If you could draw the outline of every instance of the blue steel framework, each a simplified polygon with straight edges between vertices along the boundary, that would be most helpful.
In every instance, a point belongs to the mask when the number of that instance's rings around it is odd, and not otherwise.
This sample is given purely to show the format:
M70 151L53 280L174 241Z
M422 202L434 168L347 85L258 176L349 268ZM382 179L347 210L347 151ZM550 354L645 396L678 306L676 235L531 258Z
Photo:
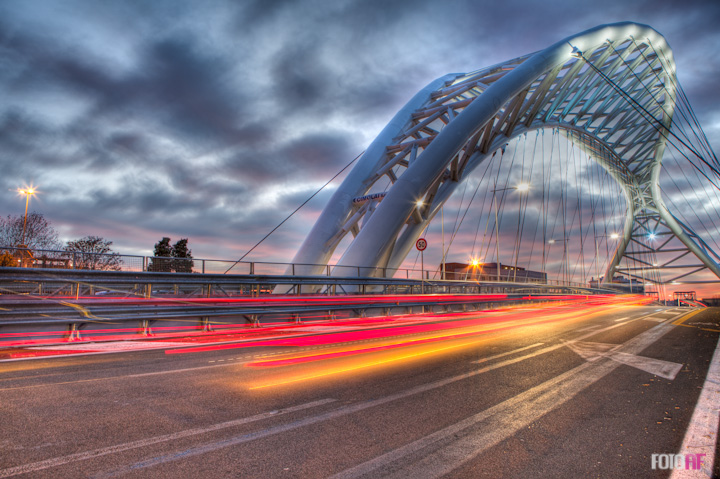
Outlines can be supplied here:
M659 175L676 99L675 65L673 55L663 36L648 26L631 23L603 25L562 40L544 50L466 74L450 74L433 81L406 104L375 139L331 199L291 263L321 265L300 267L299 274L319 274L347 233L355 236L335 268L335 274L343 275L343 267L362 267L364 275L377 276L399 267L422 232L463 179L509 141L529 131L542 128L557 129L608 171L623 189L628 205L623 235L604 275L607 281L619 272L636 277L631 268L620 268L623 257L641 261L641 267L669 271L681 267L689 270L665 283L707 269L720 278L720 257L690 228L678 220L667 208L660 193ZM632 241L650 255L671 254L660 266L633 256L627 247ZM386 193L371 199L365 195L378 193L382 177L393 183ZM680 264L690 252L701 264ZM663 236L657 247L648 237ZM679 247L670 243L671 238L679 239Z

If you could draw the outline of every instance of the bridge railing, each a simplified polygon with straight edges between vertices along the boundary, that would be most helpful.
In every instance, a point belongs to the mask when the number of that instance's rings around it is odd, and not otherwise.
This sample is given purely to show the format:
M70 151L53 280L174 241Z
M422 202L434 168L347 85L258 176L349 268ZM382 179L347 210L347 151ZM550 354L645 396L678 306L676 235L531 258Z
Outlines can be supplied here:
M59 250L30 249L0 246L0 267L13 267L89 271L143 272L170 273L192 273L213 275L224 274L230 275L283 276L308 276L305 272L310 268L319 272L313 276L329 277L333 276L363 278L371 277L426 281L438 281L442 279L439 268L434 269L394 268L371 268L350 266L301 264L259 261L239 261L196 258L181 258L132 255L87 253ZM586 288L587 284L583 283L565 282L532 276L530 272L522 270L501 269L500 282L527 283ZM498 278L496 273L490 274L473 274L469 276L458 273L448 273L447 278L454 281L481 282L496 282Z

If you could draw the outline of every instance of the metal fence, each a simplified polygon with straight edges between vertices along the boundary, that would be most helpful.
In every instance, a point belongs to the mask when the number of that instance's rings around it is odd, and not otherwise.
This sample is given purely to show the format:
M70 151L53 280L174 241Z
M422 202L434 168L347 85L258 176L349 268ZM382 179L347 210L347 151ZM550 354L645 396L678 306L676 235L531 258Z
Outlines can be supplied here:
M440 268L428 270L401 268L373 268L338 265L301 264L255 261L250 262L212 259L163 257L75 252L69 251L33 249L10 247L0 247L0 255L5 254L5 262L0 262L0 267L14 267L73 270L180 273L243 275L334 276L364 278L373 277L433 281L443 280ZM540 280L536 277L532 277L525 271L501 270L500 282L531 283L586 288L588 284L548 280ZM466 278L467 282L496 282L498 276L494 273L486 275L476 275ZM460 280L465 279L458 276L447 279Z

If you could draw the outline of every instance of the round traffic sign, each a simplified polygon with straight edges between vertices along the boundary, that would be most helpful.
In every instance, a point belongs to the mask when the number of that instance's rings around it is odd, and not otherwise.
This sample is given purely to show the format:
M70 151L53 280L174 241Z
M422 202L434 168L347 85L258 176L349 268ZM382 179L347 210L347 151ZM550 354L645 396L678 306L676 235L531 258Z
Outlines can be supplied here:
M419 238L416 242L416 246L417 250L422 251L424 251L427 247L427 243L426 239L422 238Z

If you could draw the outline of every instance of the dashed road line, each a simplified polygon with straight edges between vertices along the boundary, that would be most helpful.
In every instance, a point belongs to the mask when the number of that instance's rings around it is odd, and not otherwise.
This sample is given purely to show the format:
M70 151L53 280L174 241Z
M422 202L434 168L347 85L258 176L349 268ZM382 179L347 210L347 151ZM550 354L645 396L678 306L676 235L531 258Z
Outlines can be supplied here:
M417 394L445 386L449 384L476 376L505 365L499 362L497 365L493 365L459 375L422 385L394 394L380 398L344 406L331 411L287 424L278 426L216 442L206 444L163 456L160 456L140 462L97 476L99 478L107 478L120 476L130 472L165 463L210 452L219 449L266 437L350 414L381 405ZM508 355L537 346L540 344L535 344L501 354Z
M299 411L331 403L337 400L328 398L274 411L259 414L252 416L203 427L190 429L173 433L130 442L55 458L0 470L0 478L10 477L21 474L27 474L75 462L91 459L132 449L140 448L164 442L172 441L187 437L220 430L263 420L268 418Z
M606 358L595 362L587 362L537 386L464 420L382 455L334 475L331 479L352 479L362 477L389 477L400 478L413 477L434 478L444 476L514 434L520 429L573 398L580 392L619 367L621 364ZM624 343L619 350L625 353L634 354L640 352L675 327L672 323L662 323ZM403 468L392 464L404 459L409 463Z

